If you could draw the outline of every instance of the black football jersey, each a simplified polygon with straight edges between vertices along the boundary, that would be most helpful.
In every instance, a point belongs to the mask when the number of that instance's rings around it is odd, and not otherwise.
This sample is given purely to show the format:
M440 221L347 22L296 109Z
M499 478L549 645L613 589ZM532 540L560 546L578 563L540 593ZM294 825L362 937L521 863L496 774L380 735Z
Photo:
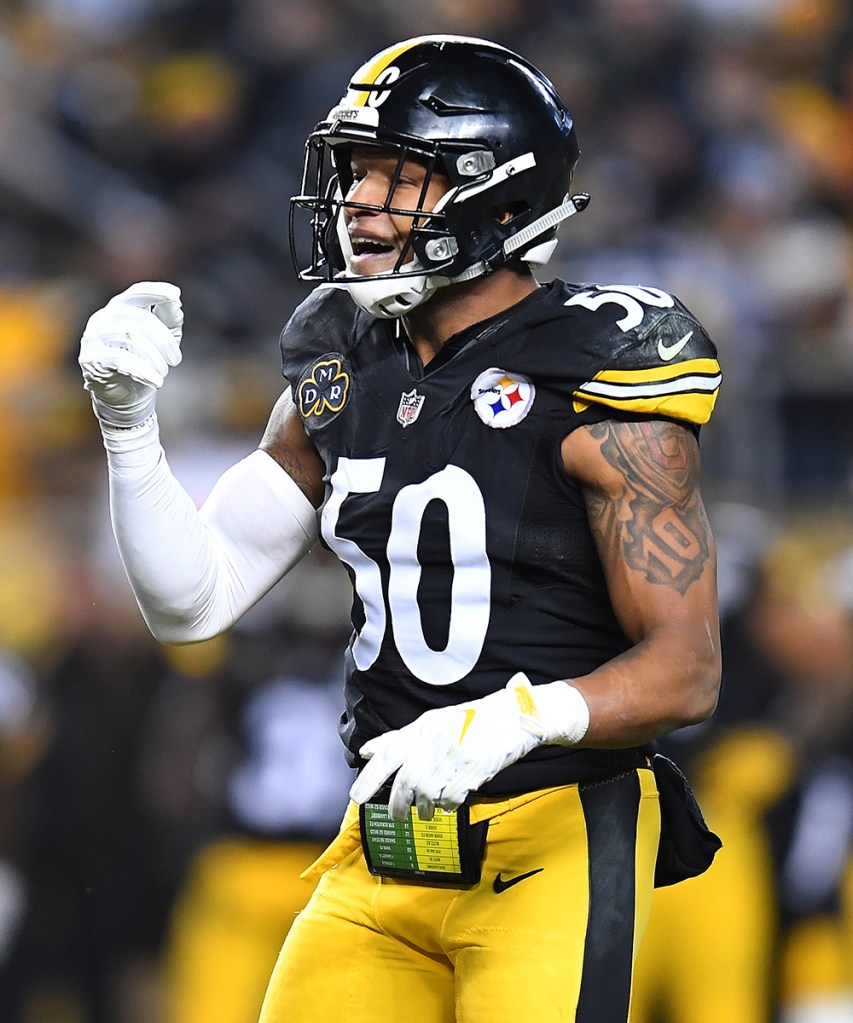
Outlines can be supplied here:
M660 290L635 286L571 285L555 281L489 320L454 336L424 369L395 320L378 320L356 307L346 292L333 286L320 286L296 311L282 333L283 368L305 426L326 466L326 494L320 517L322 538L348 569L354 587L353 636L347 654L347 693L341 733L354 765L360 745L376 735L411 722L426 710L482 697L503 687L515 672L524 671L534 684L586 674L630 646L614 615L579 487L563 471L560 441L576 427L609 417L663 416L697 427L709 419L721 379L715 349L700 324L678 300ZM543 747L499 774L483 791L517 792L597 775L614 759L606 752Z

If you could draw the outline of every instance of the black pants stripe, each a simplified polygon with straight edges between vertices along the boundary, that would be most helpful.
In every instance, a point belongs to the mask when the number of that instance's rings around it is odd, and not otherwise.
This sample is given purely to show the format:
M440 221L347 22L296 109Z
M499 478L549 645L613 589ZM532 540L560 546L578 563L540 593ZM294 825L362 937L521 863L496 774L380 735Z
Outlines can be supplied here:
M580 786L580 796L588 833L590 912L585 944L584 963L576 1023L626 1023L630 1003L636 906L635 901L636 892L634 864L637 833L636 829L640 797L640 788L636 771L609 782Z

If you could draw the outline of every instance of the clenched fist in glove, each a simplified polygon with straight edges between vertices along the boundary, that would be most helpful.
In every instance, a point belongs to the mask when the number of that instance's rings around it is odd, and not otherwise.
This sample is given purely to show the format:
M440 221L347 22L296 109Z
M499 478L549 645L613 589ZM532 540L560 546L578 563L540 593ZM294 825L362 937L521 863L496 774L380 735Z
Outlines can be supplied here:
M436 806L450 811L463 803L468 794L538 746L547 743L574 745L583 738L589 723L589 709L579 690L561 681L533 687L524 673L515 674L504 689L469 703L427 711L407 726L371 739L359 752L369 762L351 788L350 795L356 803L365 803L396 770L389 802L389 815L396 820L404 820L414 802L420 819L431 820Z
M169 368L180 364L183 317L179 288L166 282L141 282L133 285L115 297L89 318L82 338L79 359L86 389L91 392L95 412L102 425L127 429L145 422L154 412L156 390L161 387Z

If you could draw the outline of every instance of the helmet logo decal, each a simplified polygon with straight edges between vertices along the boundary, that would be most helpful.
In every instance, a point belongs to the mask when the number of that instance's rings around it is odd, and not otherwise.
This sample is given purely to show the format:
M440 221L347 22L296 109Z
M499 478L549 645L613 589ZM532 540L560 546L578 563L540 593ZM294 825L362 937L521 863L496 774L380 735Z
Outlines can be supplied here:
M400 76L401 72L399 67L395 65L389 65L377 75L373 84L375 85L386 84L391 84L397 80ZM386 90L376 93L372 93L368 96L367 105L376 108L386 101L391 94L390 90Z
M390 93L386 89L377 103L373 101L370 87L380 84L395 82L401 73L399 67L392 67L392 63L417 45L418 39L412 39L387 49L378 54L359 69L351 81L345 102L358 106L377 106L386 99Z
M350 377L339 355L329 354L322 357L314 362L300 382L296 393L299 410L303 419L322 416L326 412L330 412L334 415L340 412L346 403L349 395Z
M416 421L419 415L425 399L425 395L418 394L415 387L409 392L402 393L396 416L397 420L403 427L407 427Z
M535 386L529 378L521 374L510 373L502 369L494 367L486 370L477 376L472 385L470 395L475 410L481 421L491 428L502 429L517 425L526 417L535 399Z

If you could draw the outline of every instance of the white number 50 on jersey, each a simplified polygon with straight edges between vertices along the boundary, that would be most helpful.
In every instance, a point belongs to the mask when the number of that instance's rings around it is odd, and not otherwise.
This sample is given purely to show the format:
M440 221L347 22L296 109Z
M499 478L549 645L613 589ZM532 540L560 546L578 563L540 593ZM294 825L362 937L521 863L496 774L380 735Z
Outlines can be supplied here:
M489 622L491 571L486 552L485 506L481 491L471 474L451 464L420 483L403 487L394 499L386 553L389 568L387 602L395 645L404 663L417 678L432 685L450 685L470 672L480 656ZM365 622L352 648L356 666L362 671L374 664L389 625L380 567L352 540L337 533L338 521L343 502L351 495L379 492L385 469L385 458L355 459L341 457L331 478L332 492L320 518L323 537L338 557L354 571L356 591L364 607ZM447 509L451 558L454 570L450 596L450 621L447 645L443 650L435 650L426 643L417 596L422 569L416 554L425 509L432 500L440 500Z
M656 288L626 285L597 285L594 291L590 290L581 292L564 302L564 307L578 305L594 311L603 305L612 303L622 307L626 314L617 321L617 326L624 332L639 326L643 319L646 311L644 307L651 306L661 308L670 308L674 306L674 297Z

